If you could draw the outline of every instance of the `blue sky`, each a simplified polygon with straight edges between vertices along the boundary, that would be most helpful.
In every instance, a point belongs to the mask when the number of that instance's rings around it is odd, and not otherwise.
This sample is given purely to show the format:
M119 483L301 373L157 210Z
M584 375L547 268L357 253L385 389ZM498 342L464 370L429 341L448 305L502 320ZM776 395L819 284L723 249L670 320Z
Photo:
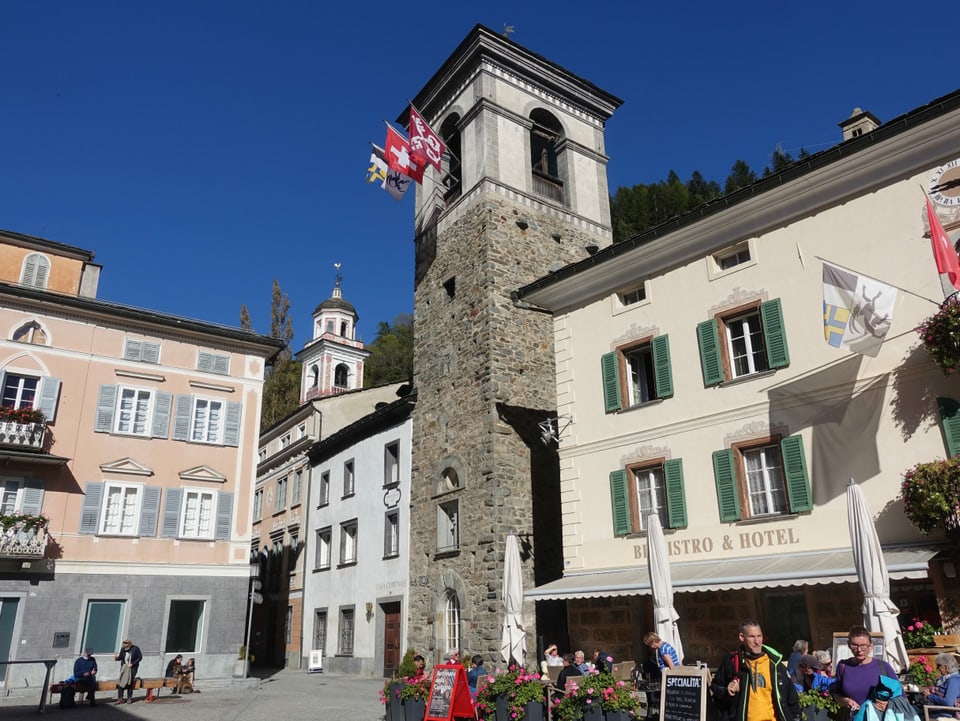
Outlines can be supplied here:
M335 261L343 264L344 296L358 308L362 339L372 341L379 322L413 310L413 197L398 202L363 181L370 141L383 142L384 120L393 120L477 22L496 30L512 24L514 40L625 100L607 126L609 189L663 179L672 168L686 181L694 170L722 183L737 158L761 172L777 144L789 152L822 150L840 140L838 124L857 105L887 121L960 87L952 58L954 14L937 5L921 8L894 2L599 2L363 3L230 0L4 0L0 5L0 227L91 249L103 267L100 298L237 326L241 304L248 304L256 331L269 332L270 291L275 277L289 296L298 350L308 338L311 311L332 291Z

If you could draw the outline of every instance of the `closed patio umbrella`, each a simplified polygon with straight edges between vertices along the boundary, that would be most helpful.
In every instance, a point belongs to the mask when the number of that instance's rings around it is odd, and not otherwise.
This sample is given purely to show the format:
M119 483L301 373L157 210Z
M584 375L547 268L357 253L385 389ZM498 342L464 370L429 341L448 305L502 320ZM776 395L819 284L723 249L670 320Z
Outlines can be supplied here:
M909 666L909 661L898 620L899 609L890 599L888 572L874 523L861 489L851 477L847 487L848 522L854 563L864 598L862 610L865 627L872 632L882 632L884 636L885 657L899 672Z
M507 536L504 559L504 571L502 591L505 612L503 624L501 644L501 654L505 662L509 662L511 656L522 666L524 665L525 635L522 619L523 586L522 575L522 566L516 536L512 533Z
M658 514L650 514L647 518L647 560L653 600L656 631L660 638L674 647L681 663L683 662L683 649L677 624L679 617L673 603L673 590L667 549L660 520Z

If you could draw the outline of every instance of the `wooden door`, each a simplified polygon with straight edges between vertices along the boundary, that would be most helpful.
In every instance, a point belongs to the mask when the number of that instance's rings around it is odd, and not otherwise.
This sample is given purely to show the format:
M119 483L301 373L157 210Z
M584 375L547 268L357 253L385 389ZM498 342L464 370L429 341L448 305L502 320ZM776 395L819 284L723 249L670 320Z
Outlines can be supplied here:
M383 652L384 666L383 673L384 677L389 677L397 671L400 661L401 617L401 606L400 602L382 604L381 606L384 616L384 645Z

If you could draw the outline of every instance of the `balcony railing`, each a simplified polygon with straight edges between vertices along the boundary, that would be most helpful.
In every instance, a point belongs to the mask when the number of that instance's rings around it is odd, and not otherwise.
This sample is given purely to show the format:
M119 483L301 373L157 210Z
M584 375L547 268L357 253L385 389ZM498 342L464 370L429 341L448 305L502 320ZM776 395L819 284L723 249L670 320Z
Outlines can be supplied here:
M46 530L42 528L25 528L23 524L14 524L0 535L0 557L43 558L48 537Z
M43 450L46 433L46 423L21 423L10 421L0 421L0 448L15 448L27 450Z

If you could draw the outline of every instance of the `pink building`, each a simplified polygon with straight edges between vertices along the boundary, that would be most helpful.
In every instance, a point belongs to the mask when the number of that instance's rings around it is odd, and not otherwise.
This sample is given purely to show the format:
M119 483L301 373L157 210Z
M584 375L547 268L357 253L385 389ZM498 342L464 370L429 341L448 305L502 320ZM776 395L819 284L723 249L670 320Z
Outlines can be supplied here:
M282 342L233 328L97 300L99 269L89 251L38 238L0 230L0 516L5 530L0 545L0 660L61 658L55 677L69 676L74 658L87 646L100 658L102 676L110 676L121 640L129 638L143 650L142 676L161 676L167 660L177 653L196 658L201 678L232 676L243 635L249 577L252 501L264 366ZM10 666L0 681L14 686L42 678L42 666Z

